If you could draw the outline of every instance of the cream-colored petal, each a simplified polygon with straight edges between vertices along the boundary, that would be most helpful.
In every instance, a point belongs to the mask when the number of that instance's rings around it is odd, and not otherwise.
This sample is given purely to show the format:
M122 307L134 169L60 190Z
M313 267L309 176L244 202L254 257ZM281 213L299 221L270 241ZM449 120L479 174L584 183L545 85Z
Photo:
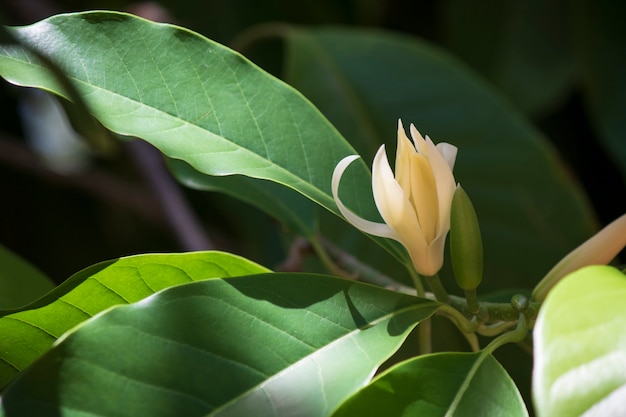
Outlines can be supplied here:
M423 269L429 273L425 275L433 275L437 273L441 268L443 264L444 260L444 252L447 233L441 234L436 237L433 241L429 243L427 250L427 254L426 258L427 260L424 264Z
M390 238L399 240L398 235L386 224L369 221L362 218L347 208L341 201L338 195L340 181L343 174L349 165L360 156L356 155L352 155L344 158L338 163L334 170L332 178L331 186L333 197L340 211L349 223L350 223L358 229L362 231L376 236Z
M427 149L425 147L425 140L424 138L419 132L413 124L411 124L409 129L410 129L411 136L413 140L415 147L418 152L423 154L427 153Z
M424 144L427 156L431 166L437 187L437 193L439 200L439 222L438 235L446 234L450 226L450 212L452 200L456 186L455 180L449 164L430 139L427 137Z
M372 186L375 202L378 209L385 222L393 229L397 232L399 228L404 227L406 224L417 225L417 218L405 192L395 179L387 158L384 145L379 148L379 149L374 159L372 167Z
M405 194L409 195L411 190L410 182L411 184L411 160L412 156L417 154L417 153L413 145L407 137L401 122L401 120L398 121L397 142L395 170L395 179L402 188Z
M532 295L534 299L542 301L553 286L562 278L568 274L585 266L592 265L599 265L608 264L626 245L626 213L612 222L567 255L555 265L534 289Z
M415 211L404 192L393 176L383 145L376 154L372 168L373 186L374 197L379 211L386 223L398 234L394 239L400 242L407 250L417 271L422 273L420 265L426 262L425 256L427 252L427 242L419 225Z
M420 154L413 155L411 169L411 195L410 200L416 212L418 221L427 242L431 241L437 236L439 220L439 200L437 190L437 186L429 162L424 155Z
M455 146L448 143L443 142L436 144L436 148L443 157L448 164L451 170L453 170L455 163L458 150L459 149Z

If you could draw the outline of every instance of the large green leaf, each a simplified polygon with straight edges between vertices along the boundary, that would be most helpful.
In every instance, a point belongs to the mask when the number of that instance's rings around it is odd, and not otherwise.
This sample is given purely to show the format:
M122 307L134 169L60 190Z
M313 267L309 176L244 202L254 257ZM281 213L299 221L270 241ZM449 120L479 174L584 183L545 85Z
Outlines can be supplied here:
M188 164L180 160L168 160L168 166L178 181L189 187L201 190L221 192L232 196L259 208L271 216L289 227L294 231L311 239L317 231L317 206L299 194L288 188L272 182L236 175L219 177L206 175L194 169Z
M267 269L237 256L219 252L198 252L183 254L161 254L133 256L96 265L78 273L67 280L64 284L31 305L16 312L6 311L0 314L0 387L5 385L20 371L24 369L50 348L57 338L76 325L111 306L136 302L162 289L192 281L252 274L268 271Z
M286 79L312 100L369 161L380 142L386 142L390 155L395 148L397 119L401 116L406 128L411 122L436 142L447 141L459 147L455 175L474 202L482 230L485 249L485 277L483 288L493 291L507 285L530 288L558 260L590 235L594 229L592 212L580 188L572 179L545 138L488 85L458 61L439 49L420 40L383 32L339 29L300 30L295 28L286 32L287 60ZM345 180L355 175L347 170Z
M626 27L623 23L626 15L626 3L622 2L580 0L576 2L575 22L577 46L576 51L581 70L584 98L590 110L593 122L607 154L621 171L622 177L626 180L626 118L623 113L626 106L626 54L623 53L626 40Z
M29 303L53 289L55 285L53 281L36 268L0 244L0 310L20 307Z
M201 172L212 175L240 174L282 183L298 191L332 211L338 211L330 194L330 178L336 162L355 151L315 108L294 89L255 66L239 54L188 30L170 25L158 24L126 14L110 12L89 12L56 16L29 26L13 29L15 37L41 51L55 61L75 84L96 117L108 128L117 133L146 139L169 157L183 160ZM42 88L64 95L63 91L45 68L22 48L6 44L0 51L0 75L12 83ZM369 173L364 163L359 163L357 179L349 180L352 187L363 189L370 187ZM360 206L358 199L351 199L356 211L375 213L374 203L366 199Z
M132 416L326 416L349 395L365 384L379 365L395 351L416 324L434 313L437 303L342 279L319 275L267 274L191 283L166 290L135 304L117 307L83 324L65 337L8 388L2 398L2 416L46 416L52 413L67 416L103 415Z
M93 113L106 127L119 134L138 137L151 143L171 158L183 160L201 173L219 176L238 174L279 183L290 187L332 211L338 213L330 192L331 175L337 161L355 151L326 119L299 92L255 66L239 54L188 30L170 25L157 24L126 14L110 12L90 12L55 16L30 26L12 29L15 37L41 51L54 60L74 83ZM0 51L0 75L12 83L42 88L63 95L64 91L42 65L22 48L6 44ZM375 219L379 216L371 197L371 174L362 160L351 167L352 175L343 181L343 200L357 213ZM404 253L386 240L377 241L401 259L408 259ZM247 192L245 187L232 189L245 199Z
M399 364L382 374L369 385L350 398L334 413L333 417L353 416L366 417L404 417L475 416L488 417L505 416L512 417L528 415L525 405L514 383L499 363L489 354L479 353L444 353L422 356Z
M493 0L453 0L443 3L443 36L445 45L457 56L461 58L484 76L526 113L540 116L560 105L573 86L576 74L572 52L570 27L571 23L571 8L568 3L561 0L533 0L520 2Z
M605 266L590 266L582 269L564 278L548 295L540 311L534 330L534 345L533 394L538 416L623 416L626 390L626 275L613 267Z

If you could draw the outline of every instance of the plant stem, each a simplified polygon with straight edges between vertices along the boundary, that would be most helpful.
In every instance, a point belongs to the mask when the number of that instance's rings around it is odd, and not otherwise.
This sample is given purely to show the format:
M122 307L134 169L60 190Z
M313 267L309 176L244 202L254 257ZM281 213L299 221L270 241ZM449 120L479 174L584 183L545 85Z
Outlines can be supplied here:
M485 347L484 351L490 353L491 353L503 345L509 343L519 342L523 340L528 333L528 329L526 317L522 314L519 315L518 323L516 329L502 334L492 341Z
M425 292L422 280L420 276L414 269L411 264L411 266L407 268L411 277L418 297L425 297Z
M428 354L432 353L432 322L430 318L419 323L419 346L420 354Z
M476 315L479 313L480 309L479 301L478 299L476 290L472 290L465 290L465 296L468 308L469 308L470 313Z
M509 303L480 302L480 311L478 315L479 319L484 323L490 322L491 323L502 321L512 322L517 320L519 316L519 312ZM449 295L450 305L467 317L473 316L466 299L458 296ZM541 304L540 302L531 302L529 307L525 313L526 318L530 320L535 318Z
M427 284L430 288L434 294L437 300L443 303L450 304L450 298L447 292L443 286L439 277L438 274L431 276L426 276L425 279Z

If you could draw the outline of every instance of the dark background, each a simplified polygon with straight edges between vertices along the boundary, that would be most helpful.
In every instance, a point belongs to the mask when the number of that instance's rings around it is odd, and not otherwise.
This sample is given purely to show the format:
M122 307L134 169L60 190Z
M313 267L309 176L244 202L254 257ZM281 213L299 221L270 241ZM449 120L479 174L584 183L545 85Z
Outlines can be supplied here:
M623 2L505 1L302 0L218 0L212 1L170 0L159 3L137 3L122 1L91 1L3 0L0 7L3 24L26 25L60 12L103 9L131 11L150 18L179 24L227 45L252 26L265 22L285 22L304 25L325 25L334 24L383 28L414 35L438 44L467 63L511 100L558 148L574 176L583 184L603 226L626 211L626 154L615 153L615 144L626 128L621 103L626 104L626 87L624 9ZM137 151L123 144L110 157L93 157L87 170L67 175L49 170L26 144L17 106L24 91L3 81L0 87L0 243L13 250L59 282L90 264L125 255L149 252L172 252L202 248L210 243L185 238L164 207L162 190L156 190ZM208 239L213 247L238 253L273 268L287 256L278 225L262 214L228 197L183 189L183 210L198 218L200 223L194 233ZM280 77L281 43L275 42L249 57ZM585 55L592 47L594 52L607 59L591 69L585 66ZM603 111L617 113L617 128L608 128L599 115ZM602 109L605 79L613 81L611 101ZM277 244L258 243L260 235L267 236Z

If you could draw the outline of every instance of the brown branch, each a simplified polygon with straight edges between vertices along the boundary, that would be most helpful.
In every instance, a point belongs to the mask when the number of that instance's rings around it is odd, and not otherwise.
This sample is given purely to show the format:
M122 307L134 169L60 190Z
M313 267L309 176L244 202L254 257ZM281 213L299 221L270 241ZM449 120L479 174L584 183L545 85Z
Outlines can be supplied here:
M205 232L203 227L188 202L180 187L172 177L164 163L163 157L159 151L148 143L141 140L135 140L127 143L127 147L141 172L153 190L159 205L163 208L167 219L183 250L190 251L215 249L215 247Z

